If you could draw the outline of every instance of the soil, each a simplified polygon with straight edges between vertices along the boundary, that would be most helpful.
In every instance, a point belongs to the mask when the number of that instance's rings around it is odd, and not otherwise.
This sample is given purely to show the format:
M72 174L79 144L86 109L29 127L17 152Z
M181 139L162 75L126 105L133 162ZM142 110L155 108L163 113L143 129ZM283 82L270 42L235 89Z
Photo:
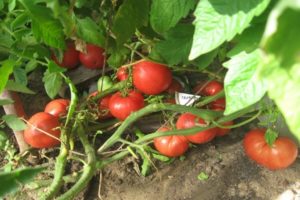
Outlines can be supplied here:
M153 160L157 169L152 168L152 172L146 177L140 175L138 163L131 157L127 157L108 166L102 170L102 181L99 183L100 172L93 179L89 187L83 194L79 195L76 199L97 200L95 199L112 200L220 200L300 200L300 161L299 156L293 165L287 169L278 171L271 171L257 165L246 157L243 150L242 143L243 136L250 127L233 130L229 135L216 139L210 143L202 145L194 146L185 154L185 159L176 159L169 164ZM33 76L30 81L32 85L29 86L38 93L34 96L23 98L26 106L26 111L29 116L36 112L42 111L43 108L49 100L46 96L40 80ZM209 177L205 180L201 180L197 177L201 172Z
M148 176L144 177L138 174L133 168L131 162L128 162L128 158L113 164L103 170L103 175L101 187L101 195L103 200L216 200L220 199L229 200L300 200L300 158L288 169L277 171L270 171L257 165L245 156L242 145L242 138L246 131L240 130L234 130L227 136L219 138L208 144L198 146L193 148L186 153L186 159L182 161L178 159L170 164L165 164L157 165L158 169ZM97 196L99 181L94 179L94 187L86 197L86 199L100 199ZM202 172L209 176L207 180L200 180L196 177Z

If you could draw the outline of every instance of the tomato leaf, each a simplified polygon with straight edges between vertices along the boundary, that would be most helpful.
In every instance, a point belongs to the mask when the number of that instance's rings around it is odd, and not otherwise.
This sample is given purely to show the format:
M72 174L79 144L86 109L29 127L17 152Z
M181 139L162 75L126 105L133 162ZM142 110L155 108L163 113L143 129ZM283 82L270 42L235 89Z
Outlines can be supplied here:
M0 106L7 105L14 103L14 101L10 99L0 99Z
M180 19L187 16L190 10L194 8L197 2L197 0L154 0L152 2L150 14L150 21L151 25L156 32L161 33L168 31L168 30L176 25Z
M0 132L0 150L3 150L6 145L7 141L9 141L8 138L7 134L5 132L1 131Z
M14 77L16 82L23 85L27 85L28 81L27 78L27 74L25 70L26 69L24 69L20 67L15 67L13 71Z
M226 100L226 109L224 113L226 115L228 115L247 107L255 103L261 99L265 94L267 89L266 84L263 80L259 79L257 75L257 69L261 62L261 53L258 49L250 53L242 52L231 59L227 62L222 65L229 69L225 77L224 84Z
M228 57L232 57L244 51L248 53L249 53L253 51L258 48L264 31L265 25L264 23L259 23L261 24L256 24L251 26L245 30L242 34L238 36L237 40L237 44L235 45L233 49L230 50L227 54Z
M5 88L8 90L12 91L19 92L27 94L34 94L36 93L24 85L20 83L15 82L11 80L10 79L7 83L7 84Z
M43 80L45 89L49 97L53 99L58 93L63 83L63 80L60 74L58 73L50 73L48 69L44 74Z
M109 40L108 54L109 52L110 54L110 55L107 61L110 67L117 68L121 66L126 61L127 57L130 52L129 49L125 48L124 46L118 45L117 46L116 41L112 40Z
M299 1L293 0L287 1L282 1L274 8L269 17L266 29L262 43L263 47L265 51L276 56L280 62L281 65L287 67L293 65L295 62L299 62L300 44L300 40L298 39L300 32L300 20L299 22L300 14L300 5Z
M197 176L198 180L202 180L203 181L209 179L209 176L204 172L199 172L201 173Z
M244 29L248 27L252 19L256 16L260 15L267 7L270 1L271 0L253 0L249 1L233 0L201 0L198 4L194 14L196 18L194 22L195 30L192 47L190 52L189 59L192 60L203 54L209 52L219 46L225 41L229 41L237 34L241 33Z
M87 17L83 18L85 19L77 19L77 33L78 37L87 42L90 43L104 47L105 45L105 41L104 30L101 29L100 26L95 23L91 18Z
M137 28L138 28L147 23L148 19L149 7L149 1L147 0L125 0L118 10L116 15L114 19L112 30L115 35L116 35L118 45L119 44L123 44L126 40L130 38Z
M15 192L19 189L18 188L27 183L28 183L33 180L34 177L43 170L44 170L44 168L38 167L34 168L30 167L30 168L17 169L17 170L9 172L0 172L0 185L1 183L0 192L0 197L4 197L6 194Z
M27 127L25 123L19 118L17 117L19 116L13 115L4 115L2 118L7 124L10 128L16 131L20 131L26 129Z
M49 60L48 63L48 69L50 73L63 72L67 71L67 69L59 66L57 64L51 60Z
M10 74L12 74L15 63L15 61L11 60L7 60L3 62L0 68L0 72L1 76L0 81L0 94L2 93L6 85L9 78Z
M267 144L271 147L272 147L278 136L278 133L274 131L271 129L267 129L266 133L265 134L265 139Z
M168 64L173 65L185 62L187 62L189 53L192 43L192 37L194 32L194 28L192 25L186 24L178 24L177 26L169 30L166 34L166 39L161 41L157 43L154 49Z
M49 46L61 49L65 49L65 42L64 37L63 28L60 22L53 17L52 14L51 9L48 8L44 6L34 4L34 1L30 0L20 0L20 1L23 5L29 12L32 22L31 26L34 35L37 40L45 42Z
M261 65L259 71L260 76L264 78L267 81L269 97L274 101L283 115L288 126L291 131L300 142L300 109L299 105L300 93L299 86L300 88L300 64L299 55L300 51L299 42L300 29L298 20L300 16L300 1L290 0L287 1L280 1L270 14L262 43L262 46L265 50L266 54L263 61L263 65Z

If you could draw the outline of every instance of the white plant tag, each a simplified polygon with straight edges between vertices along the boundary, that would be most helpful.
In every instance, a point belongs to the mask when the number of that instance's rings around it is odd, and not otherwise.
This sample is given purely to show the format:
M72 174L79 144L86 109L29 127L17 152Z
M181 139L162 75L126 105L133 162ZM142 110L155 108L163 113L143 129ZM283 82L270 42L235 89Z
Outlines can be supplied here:
M175 92L175 98L176 104L184 105L188 106L192 105L195 101L201 98L201 96L192 94L183 93Z

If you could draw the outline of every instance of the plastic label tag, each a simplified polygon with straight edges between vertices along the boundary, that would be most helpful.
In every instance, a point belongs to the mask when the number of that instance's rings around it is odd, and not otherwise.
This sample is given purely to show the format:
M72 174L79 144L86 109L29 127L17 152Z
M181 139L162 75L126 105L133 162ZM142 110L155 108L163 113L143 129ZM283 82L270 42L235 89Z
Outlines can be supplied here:
M189 106L190 106L197 100L201 98L201 96L192 94L184 93L175 92L175 98L176 104L184 105Z

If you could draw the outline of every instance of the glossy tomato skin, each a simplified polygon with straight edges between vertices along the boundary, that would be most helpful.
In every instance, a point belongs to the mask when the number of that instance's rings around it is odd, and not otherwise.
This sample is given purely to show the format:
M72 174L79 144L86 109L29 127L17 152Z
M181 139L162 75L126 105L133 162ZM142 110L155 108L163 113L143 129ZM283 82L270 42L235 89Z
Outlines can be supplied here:
M70 42L67 45L67 49L64 51L63 58L62 62L59 62L54 54L52 54L52 58L56 64L64 68L68 68L69 69L74 68L78 65L80 61L79 60L79 51L76 50L75 47L74 43Z
M57 140L36 129L36 127L58 138L60 137L60 131L58 128L60 124L59 123L58 117L56 117L48 113L43 112L39 112L32 116L28 121L28 126L26 130L25 128L24 135L25 142L35 148L48 148L53 147L61 143Z
M181 92L183 91L183 87L180 82L175 79L173 79L170 85L166 90L167 93L171 94L175 94L175 92Z
M108 95L99 100L98 104L98 108L100 112L100 114L99 119L102 120L112 118L113 116L110 111L109 108L109 102L112 95Z
M187 129L196 126L196 123L205 126L207 126L206 122L202 119L190 113L185 113L181 115L180 115L176 123L177 130L178 129ZM189 141L193 143L200 144L208 142L212 140L213 140L216 135L216 131L215 127L210 129L198 132L192 135L185 136Z
M117 70L116 75L116 76L119 81L123 81L127 79L129 75L128 76L128 71L127 67L122 66Z
M227 135L230 131L232 129L228 128L220 128L216 127L217 131L217 135L216 133L217 136L222 136ZM222 124L224 126L230 126L234 124L234 123L233 121L229 121Z
M83 65L87 68L91 69L95 69L102 68L105 60L104 51L104 49L98 46L91 44L87 44L86 47L87 52L86 53L80 52L79 57L80 60Z
M172 81L172 74L170 70L167 66L150 61L142 61L140 62L139 62L133 66L133 85L139 90L145 94L152 95L158 94L166 90L170 85Z
M130 91L127 96L123 97L121 93L122 92L118 92L114 94L113 94L109 101L109 111L110 109L112 115L118 119L121 120L125 120L131 113L136 111L144 107L144 98L142 94L136 91Z
M208 82L204 88L202 94L203 92L203 95L207 96L211 96L215 95L221 91L223 90L223 86L222 83L221 83L217 81L213 80L214 81L210 81L209 84Z
M226 102L225 98L221 98L219 99L218 99L214 101L209 104L209 108L212 110L219 111L224 111L226 106Z
M112 95L108 95L104 97L99 100L97 104L98 106L96 107L92 106L91 109L99 109L96 111L99 111L98 119L101 120L103 120L108 119L113 117L109 109L109 102ZM96 91L92 93L87 97L90 98L95 96L100 92Z
M57 99L50 101L45 107L44 113L45 112L57 117L65 116L67 114L68 110L69 109L67 109L70 103L70 100L66 99Z
M271 148L267 143L264 136L266 131L265 129L255 129L248 132L245 136L243 143L244 149L247 156L261 165L271 170L275 170L287 168L289 166L294 162L296 158L298 153L298 149L296 144L290 139L286 137L278 137Z
M175 136L166 136L158 137L154 139L154 145L157 150L162 154L169 157L177 157L183 155L187 150L189 146L189 143L187 139L183 136L177 135L173 135ZM163 127L158 130L162 132L170 130L170 129L166 127Z

